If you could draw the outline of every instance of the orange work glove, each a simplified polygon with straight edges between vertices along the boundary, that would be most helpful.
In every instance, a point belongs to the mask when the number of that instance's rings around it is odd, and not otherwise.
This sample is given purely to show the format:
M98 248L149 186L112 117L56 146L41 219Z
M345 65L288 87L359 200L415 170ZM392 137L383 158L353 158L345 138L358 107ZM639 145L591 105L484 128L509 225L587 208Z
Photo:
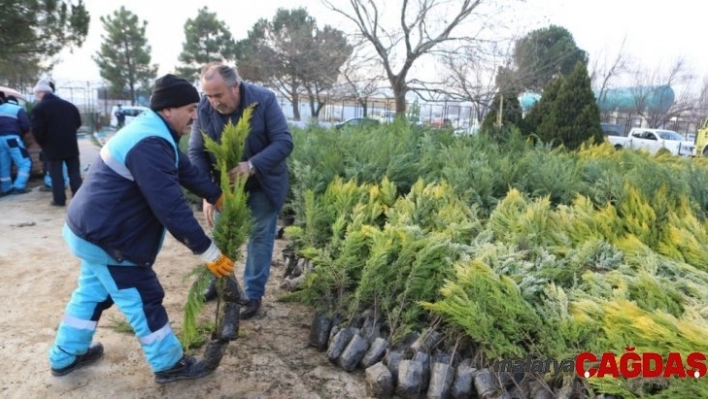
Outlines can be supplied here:
M212 274L219 278L232 274L234 269L234 262L216 247L215 243L212 241L210 247L200 256Z
M213 262L207 262L207 266L212 273L218 278L224 277L229 275L233 273L234 268L234 264L233 260L232 260L222 253L221 253L217 260Z
M223 207L225 195L224 196L223 192L217 201L214 205L214 209L219 212L221 212Z

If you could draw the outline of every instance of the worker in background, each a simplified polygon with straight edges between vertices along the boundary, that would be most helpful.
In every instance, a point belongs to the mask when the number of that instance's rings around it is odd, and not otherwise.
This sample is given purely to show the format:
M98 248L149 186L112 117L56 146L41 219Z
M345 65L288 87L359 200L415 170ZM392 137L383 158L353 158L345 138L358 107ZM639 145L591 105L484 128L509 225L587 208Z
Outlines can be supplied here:
M30 128L30 122L24 109L18 105L9 103L4 94L0 91L0 196L12 194L21 194L29 192L26 187L29 177L32 165L31 159L24 145L23 136L29 132ZM16 180L12 181L12 164L16 165L17 171Z

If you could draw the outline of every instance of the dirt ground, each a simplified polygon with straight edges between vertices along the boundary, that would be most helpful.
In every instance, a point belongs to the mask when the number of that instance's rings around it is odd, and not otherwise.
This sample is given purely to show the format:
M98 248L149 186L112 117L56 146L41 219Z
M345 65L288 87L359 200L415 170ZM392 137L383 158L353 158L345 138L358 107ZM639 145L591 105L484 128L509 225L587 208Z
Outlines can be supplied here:
M156 384L136 338L132 334L116 332L116 322L124 319L115 306L104 313L93 342L101 341L105 348L104 358L96 364L60 378L51 376L46 353L52 343L66 304L76 284L80 263L68 250L61 236L66 209L49 206L51 193L38 191L40 178L31 180L32 191L27 194L0 198L0 279L2 286L0 301L4 309L0 317L0 397L9 398L291 398L367 398L361 371L347 373L331 365L324 354L306 346L312 314L308 307L277 302L284 268L278 261L285 241L276 241L275 262L262 308L254 319L241 322L242 338L231 343L218 369L208 377L194 381L181 381L163 386ZM189 284L182 279L198 262L198 258L169 235L154 267L166 292L165 303L174 330L179 330ZM87 138L81 142L82 163L85 167L98 150ZM206 318L214 316L215 303L208 303L203 313ZM237 276L241 275L244 266L239 264ZM196 216L205 225L200 212Z

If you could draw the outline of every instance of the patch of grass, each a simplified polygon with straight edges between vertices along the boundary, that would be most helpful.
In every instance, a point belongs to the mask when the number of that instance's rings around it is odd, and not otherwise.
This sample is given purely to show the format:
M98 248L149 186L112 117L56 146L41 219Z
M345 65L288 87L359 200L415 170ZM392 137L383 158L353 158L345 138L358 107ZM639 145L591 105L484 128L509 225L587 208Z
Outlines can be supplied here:
M186 349L195 349L199 348L205 344L209 339L211 335L215 330L215 322L211 320L207 321L199 322L196 327L196 334L193 338L189 343Z
M215 330L215 322L211 320L207 321L199 322L196 327L196 333L195 337L191 340L188 346L184 349L188 354L193 355L195 352L195 350L205 345L209 341L210 337ZM242 331L239 331L238 338L244 338L248 335Z
M113 330L120 333L125 333L134 334L134 331L130 325L126 320L117 318L116 316L112 315L109 318L110 320L113 324Z

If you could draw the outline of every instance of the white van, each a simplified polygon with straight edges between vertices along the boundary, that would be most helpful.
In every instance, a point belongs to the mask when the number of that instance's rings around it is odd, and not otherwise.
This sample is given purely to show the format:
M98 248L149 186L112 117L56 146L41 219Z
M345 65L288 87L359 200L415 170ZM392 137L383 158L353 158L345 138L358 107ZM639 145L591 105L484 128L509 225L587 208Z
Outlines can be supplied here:
M128 105L124 106L120 106L125 115L125 120L124 125L128 125L135 118L147 110L149 110L149 108L141 106L133 106ZM110 126L114 128L118 127L118 122L115 114L118 109L118 106L113 106L111 110L111 119Z

